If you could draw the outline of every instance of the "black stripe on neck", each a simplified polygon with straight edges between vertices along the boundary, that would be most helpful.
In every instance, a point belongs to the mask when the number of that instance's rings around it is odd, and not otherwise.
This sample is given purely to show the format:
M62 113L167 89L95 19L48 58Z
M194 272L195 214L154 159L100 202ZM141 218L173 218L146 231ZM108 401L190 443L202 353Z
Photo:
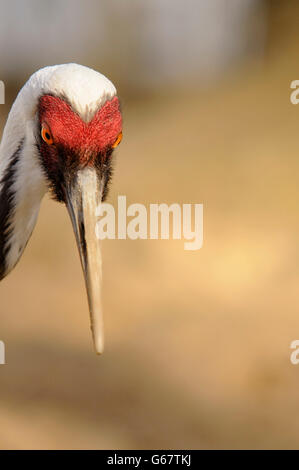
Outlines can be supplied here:
M10 249L9 239L11 235L12 228L10 226L10 222L15 208L14 199L15 193L12 186L16 178L16 169L23 146L23 139L17 149L10 159L10 162L5 171L1 181L2 188L0 192L0 280L4 278L7 270L6 259L8 253Z

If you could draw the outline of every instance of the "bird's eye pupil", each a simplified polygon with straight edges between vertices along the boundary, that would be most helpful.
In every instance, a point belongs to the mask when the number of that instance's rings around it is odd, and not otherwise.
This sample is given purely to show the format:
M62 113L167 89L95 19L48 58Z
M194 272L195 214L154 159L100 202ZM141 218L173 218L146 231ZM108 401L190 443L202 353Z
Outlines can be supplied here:
M48 128L43 126L41 131L41 135L43 139L47 144L51 145L53 143L53 139L50 130Z

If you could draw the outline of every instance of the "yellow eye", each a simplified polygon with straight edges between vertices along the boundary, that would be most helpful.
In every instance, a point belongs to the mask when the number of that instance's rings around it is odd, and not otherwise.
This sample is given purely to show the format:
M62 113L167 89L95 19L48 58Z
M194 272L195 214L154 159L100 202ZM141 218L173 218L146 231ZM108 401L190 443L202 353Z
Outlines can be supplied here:
M121 131L117 138L113 145L112 144L112 148L116 148L118 146L122 139L122 133Z
M42 127L41 131L41 135L43 139L48 145L52 145L54 142L52 135L48 126L44 124Z

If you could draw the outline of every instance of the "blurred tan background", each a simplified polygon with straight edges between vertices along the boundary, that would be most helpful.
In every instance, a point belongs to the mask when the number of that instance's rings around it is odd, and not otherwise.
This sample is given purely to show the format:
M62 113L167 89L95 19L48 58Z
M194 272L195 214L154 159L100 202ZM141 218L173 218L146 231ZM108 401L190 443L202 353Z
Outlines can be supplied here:
M65 208L47 199L42 206L36 230L17 268L0 285L0 339L5 342L7 365L0 367L0 448L5 449L31 449L262 448L299 448L299 366L290 364L290 341L299 338L299 106L290 104L290 82L299 78L298 1L174 1L54 1L50 3L13 1L0 3L0 77L6 84L6 104L0 107L1 130L17 91L31 73L42 66L73 61L98 69L114 81L121 97L124 115L124 139L118 151L114 178L108 201L116 203L118 193L127 195L128 202L204 203L204 246L197 252L183 251L183 241L103 241L103 252L106 352L98 358L92 349L87 302L75 241Z

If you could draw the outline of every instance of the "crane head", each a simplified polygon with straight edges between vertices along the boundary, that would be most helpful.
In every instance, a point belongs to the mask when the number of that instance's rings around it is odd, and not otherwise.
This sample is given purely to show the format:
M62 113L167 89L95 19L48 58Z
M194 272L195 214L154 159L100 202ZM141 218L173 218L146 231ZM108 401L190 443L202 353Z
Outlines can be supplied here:
M56 96L44 95L39 98L38 112L39 124L37 141L42 165L49 181L53 197L58 201L67 202L67 187L70 182L76 180L77 172L87 168L94 170L101 182L102 200L107 195L107 187L111 173L111 157L113 151L121 141L122 135L122 120L118 99L115 95L111 100L106 101L94 115L88 123L77 114L66 100Z
M76 238L85 279L91 319L91 325L96 352L100 354L103 350L103 325L101 308L101 256L99 242L96 238L95 232L96 224L96 210L99 205L106 197L108 185L111 175L111 159L113 150L120 143L122 136L122 121L118 100L116 96L104 103L96 112L91 120L87 122L80 117L66 100L57 96L47 94L40 97L38 109L39 126L38 145L41 163L47 177L52 194L55 199L66 204L72 223Z
M119 103L114 85L103 75L89 68L75 64L66 64L44 68L38 71L31 77L20 92L12 108L4 131L0 149L0 202L4 201L0 235L0 258L1 278L7 275L19 259L34 227L40 202L47 187L54 199L65 204L72 222L84 274L89 306L93 338L96 352L100 354L103 350L103 327L101 297L101 257L99 241L96 236L96 216L99 206L106 196L112 171L112 153L122 139L122 119ZM19 144L15 150L16 140Z

